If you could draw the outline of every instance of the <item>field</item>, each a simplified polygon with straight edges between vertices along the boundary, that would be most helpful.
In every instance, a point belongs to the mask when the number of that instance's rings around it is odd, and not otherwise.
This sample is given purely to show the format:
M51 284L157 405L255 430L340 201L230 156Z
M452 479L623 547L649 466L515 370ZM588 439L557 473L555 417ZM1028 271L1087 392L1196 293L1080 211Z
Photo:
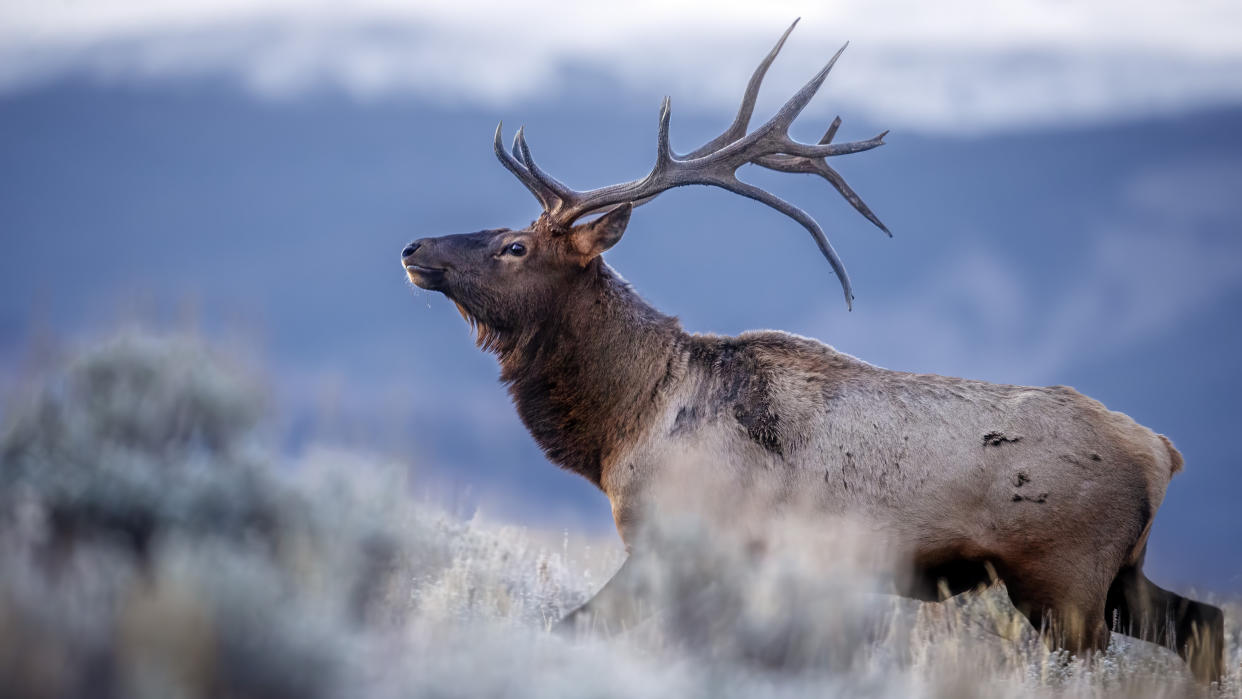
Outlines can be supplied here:
M861 563L874 552L853 536L791 528L784 535L815 547L777 547L758 562L745 550L717 540L691 520L665 522L656 534L675 555L651 576L659 612L634 628L559 634L552 624L590 597L623 561L619 544L456 516L417 496L406 470L379 457L324 447L294 458L280 454L264 425L266 395L251 372L193 339L127 334L96 344L9 398L0 445L0 695L21 697L538 697L967 696L1172 697L1200 693L1175 654L1116 634L1106 654L1090 663L1047 651L998 586L939 604L922 604L879 593L884 584ZM1242 605L1215 599L1226 609L1229 676L1215 696L1242 697Z

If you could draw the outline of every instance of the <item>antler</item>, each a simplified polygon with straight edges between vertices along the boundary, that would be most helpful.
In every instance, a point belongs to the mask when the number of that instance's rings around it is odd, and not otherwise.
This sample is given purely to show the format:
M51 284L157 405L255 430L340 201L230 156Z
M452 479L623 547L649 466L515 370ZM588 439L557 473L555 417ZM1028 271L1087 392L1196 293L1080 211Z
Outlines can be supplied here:
M716 186L763 203L798 221L808 230L840 279L848 306L852 307L852 288L845 267L818 224L803 210L756 186L738 180L736 170L747 163L782 172L817 174L827 180L855 209L891 237L890 232L825 159L829 157L864 151L883 145L884 132L869 140L832 144L841 119L836 118L818 144L806 144L791 139L788 128L818 90L848 44L837 51L824 68L781 107L777 114L748 135L747 130L764 75L797 23L796 19L752 74L734 122L717 137L686 155L674 154L669 143L670 99L664 98L659 117L656 162L649 174L640 179L586 191L575 191L537 167L520 128L515 135L511 154L505 150L501 142L502 124L497 127L493 144L498 159L539 199L550 223L566 227L582 216L628 202L638 206L670 188L694 184Z

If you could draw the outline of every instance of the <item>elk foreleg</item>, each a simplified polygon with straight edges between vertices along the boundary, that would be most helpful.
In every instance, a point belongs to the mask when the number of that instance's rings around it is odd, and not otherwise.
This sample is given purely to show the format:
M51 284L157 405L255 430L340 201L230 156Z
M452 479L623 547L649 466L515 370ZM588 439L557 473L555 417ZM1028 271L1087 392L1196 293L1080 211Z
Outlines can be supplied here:
M554 626L554 630L561 633L581 632L596 632L611 635L633 628L652 613L652 587L649 567L651 558L632 552L611 579L586 603L568 614Z
M1138 568L1128 567L1120 571L1109 590L1107 604L1107 619L1116 631L1175 650L1188 664L1194 676L1202 682L1220 681L1224 666L1224 644L1223 613L1219 608L1182 597L1153 584Z

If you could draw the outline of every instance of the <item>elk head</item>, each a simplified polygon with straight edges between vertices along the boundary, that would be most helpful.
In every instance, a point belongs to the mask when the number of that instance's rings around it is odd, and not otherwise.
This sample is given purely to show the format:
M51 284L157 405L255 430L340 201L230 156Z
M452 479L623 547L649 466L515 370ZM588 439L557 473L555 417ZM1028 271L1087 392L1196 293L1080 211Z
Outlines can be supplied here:
M499 340L524 328L537 325L544 312L554 307L585 274L592 262L620 239L628 222L632 206L626 202L589 222L565 228L555 227L546 214L525 229L515 230L505 228L416 240L402 251L402 262L411 281L422 288L442 292L457 304L459 311L477 330L480 343L486 349L497 349Z
M828 181L853 207L887 234L892 235L835 170L828 166L825 158L868 150L883 144L884 131L870 140L833 144L841 118L836 118L816 145L792 140L788 128L818 90L843 51L844 45L820 72L783 105L777 114L752 132L746 133L763 77L795 25L796 19L753 73L733 123L715 139L684 155L672 152L669 141L670 103L666 96L660 111L655 165L644 178L587 191L573 190L536 166L521 128L516 132L510 153L502 146L502 124L495 131L494 150L501 163L520 180L539 201L544 211L531 225L521 230L499 229L417 240L404 248L401 261L410 279L420 287L441 292L456 302L463 315L480 328L480 343L492 347L497 338L535 323L571 291L576 279L585 278L600 256L620 239L633 209L671 188L694 184L716 186L765 204L796 220L808 230L840 280L848 307L854 296L845 267L818 224L806 212L768 192L739 180L735 172L746 163L783 172L816 174ZM583 224L578 221L594 214L603 214Z

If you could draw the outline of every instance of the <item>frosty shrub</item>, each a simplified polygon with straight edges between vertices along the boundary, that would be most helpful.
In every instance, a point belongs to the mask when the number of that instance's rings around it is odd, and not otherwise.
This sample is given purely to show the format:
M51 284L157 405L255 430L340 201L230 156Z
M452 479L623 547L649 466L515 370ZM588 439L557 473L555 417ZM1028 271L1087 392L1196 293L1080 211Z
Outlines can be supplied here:
M58 545L68 545L83 537L105 536L124 539L138 552L145 549L153 535L175 529L225 536L262 535L276 515L278 493L262 482L267 475L257 464L250 437L259 417L262 395L229 371L202 347L185 340L139 337L119 337L73 360L61 375L51 377L27 404L19 406L0 442L0 481L5 499L33 499Z
M622 628L552 631L555 623L590 597L623 561L619 545L451 516L433 503L413 498L406 468L372 455L322 447L292 457L271 449L264 427L265 394L254 377L193 339L127 334L96 345L42 381L8 413L0 441L0 695L21 697L526 697L979 696L1184 696L1198 691L1175 654L1121 637L1092 664L1047 651L998 588L931 605L884 595L883 553L863 536L832 523L777 518L769 523L761 546L720 532L672 506L646 533L663 555L646 563L644 614ZM1239 607L1226 604L1230 676L1218 695L1239 697Z

